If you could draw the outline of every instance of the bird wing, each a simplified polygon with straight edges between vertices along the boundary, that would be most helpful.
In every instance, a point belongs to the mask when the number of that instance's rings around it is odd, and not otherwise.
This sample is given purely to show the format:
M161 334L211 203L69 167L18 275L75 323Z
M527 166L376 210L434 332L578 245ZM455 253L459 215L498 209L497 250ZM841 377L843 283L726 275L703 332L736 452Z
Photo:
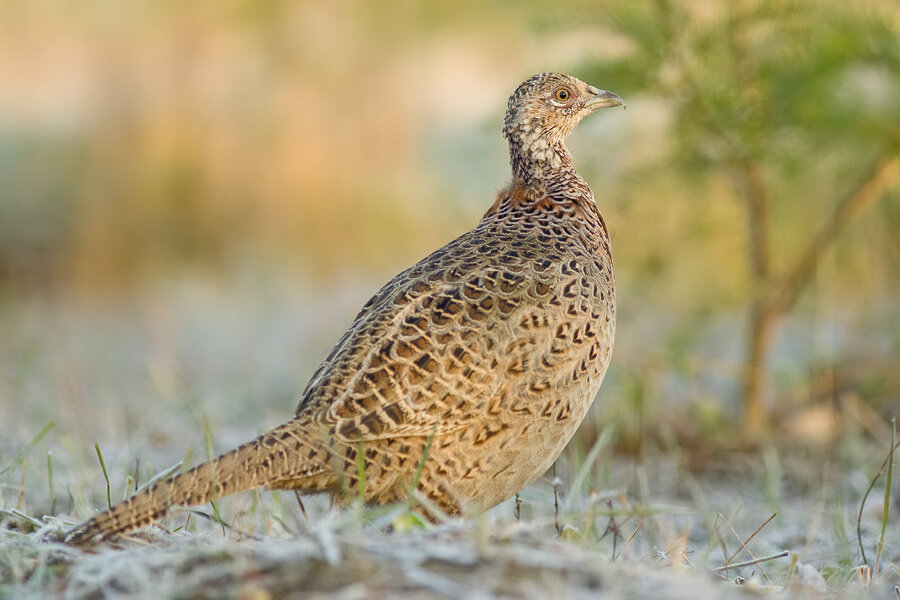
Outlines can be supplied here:
M551 268L539 273L505 266L522 260L505 260L507 254L516 252L516 240L493 234L490 249L480 240L476 228L395 277L370 300L312 378L297 409L297 415L314 414L339 440L356 442L395 437L441 435L467 426L509 395L509 390L545 347L549 349L551 332L541 335L537 328L522 327L522 322L534 323L548 295L557 287L558 274Z

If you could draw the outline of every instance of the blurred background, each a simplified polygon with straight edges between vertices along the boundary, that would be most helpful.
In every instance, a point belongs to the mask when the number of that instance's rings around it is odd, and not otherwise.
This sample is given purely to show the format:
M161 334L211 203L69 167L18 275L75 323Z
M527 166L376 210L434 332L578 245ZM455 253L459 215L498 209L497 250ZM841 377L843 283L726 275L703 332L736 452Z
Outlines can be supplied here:
M571 136L569 146L612 230L619 288L618 339L607 381L576 443L588 448L602 426L617 420L616 447L635 454L676 441L699 461L711 451L751 447L761 439L826 448L853 435L887 443L890 417L900 411L900 6L892 0L738 0L631 0L536 2L194 1L3 2L0 14L0 465L10 460L51 421L55 465L95 473L94 439L105 446L108 464L133 466L135 455L160 468L182 457L186 446L204 448L203 429L213 431L218 450L243 441L289 416L307 379L365 301L391 276L474 225L510 176L500 126L508 96L523 79L542 71L566 71L625 97L629 108L593 114Z

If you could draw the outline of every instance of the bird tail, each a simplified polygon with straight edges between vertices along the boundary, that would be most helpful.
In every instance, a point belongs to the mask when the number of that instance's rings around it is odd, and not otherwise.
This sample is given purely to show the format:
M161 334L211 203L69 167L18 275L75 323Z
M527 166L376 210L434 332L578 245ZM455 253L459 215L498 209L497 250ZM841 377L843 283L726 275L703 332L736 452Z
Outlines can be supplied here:
M223 496L249 489L296 474L300 477L313 471L309 467L296 469L303 441L297 435L298 423L294 420L263 434L256 439L190 470L157 483L81 524L67 534L66 541L78 545L106 539L112 536L148 525L162 518L171 507L202 504Z

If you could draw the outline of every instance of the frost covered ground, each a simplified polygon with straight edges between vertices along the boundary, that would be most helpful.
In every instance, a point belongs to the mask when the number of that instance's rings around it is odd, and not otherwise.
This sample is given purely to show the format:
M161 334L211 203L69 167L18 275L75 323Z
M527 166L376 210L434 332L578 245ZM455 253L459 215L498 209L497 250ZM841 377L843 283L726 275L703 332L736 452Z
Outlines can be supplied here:
M405 507L330 509L324 498L303 498L305 514L291 493L247 492L220 501L226 527L208 520L209 506L172 513L161 525L98 547L78 550L55 541L63 531L181 460L192 465L206 455L206 431L217 452L242 442L287 417L306 379L372 286L348 282L326 302L310 293L245 294L204 285L100 305L72 306L41 299L1 308L0 364L0 597L345 598L737 598L900 597L900 484L889 490L894 504L884 524L885 477L876 482L859 521L866 559L874 567L883 523L885 535L878 571L866 575L857 535L857 518L863 496L888 453L889 429L861 400L841 397L832 409L832 429L819 425L826 442L784 434L757 450L720 442L735 435L718 422L709 437L685 437L682 420L698 418L698 409L645 398L643 414L628 400L629 380L615 371L636 365L624 343L593 413L551 473L521 494L518 518L514 499L483 515L433 526L417 524ZM642 446L634 447L633 422L653 423ZM109 476L109 493L94 443L99 444Z

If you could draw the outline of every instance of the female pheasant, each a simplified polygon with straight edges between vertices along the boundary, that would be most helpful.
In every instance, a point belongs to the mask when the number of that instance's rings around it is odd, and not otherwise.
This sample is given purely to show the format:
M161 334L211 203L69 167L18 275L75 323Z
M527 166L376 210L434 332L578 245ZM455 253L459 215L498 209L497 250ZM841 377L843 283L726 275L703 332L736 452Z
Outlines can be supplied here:
M477 226L390 280L365 306L313 375L292 420L217 458L159 483L76 527L67 537L71 543L85 543L144 526L163 517L173 505L192 505L258 486L312 493L325 491L341 502L357 496L361 468L365 501L380 504L407 498L412 486L450 516L490 508L534 481L550 467L580 424L597 393L609 363L615 332L615 286L609 234L589 186L576 172L563 141L584 116L599 108L625 106L620 97L565 74L543 73L522 82L509 100L503 130L509 145L513 180L499 195Z

